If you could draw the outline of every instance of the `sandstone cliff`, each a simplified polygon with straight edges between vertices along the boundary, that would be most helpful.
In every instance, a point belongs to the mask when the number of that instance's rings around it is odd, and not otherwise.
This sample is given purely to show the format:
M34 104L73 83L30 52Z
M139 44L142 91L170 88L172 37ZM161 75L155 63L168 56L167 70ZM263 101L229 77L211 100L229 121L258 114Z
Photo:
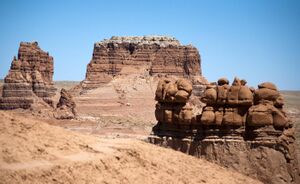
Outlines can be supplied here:
M147 36L125 37L118 37L114 36L110 39L106 39L95 44L92 58L87 67L86 78L80 85L85 89L90 89L98 87L102 84L108 83L114 76L122 74L147 73L150 75L163 74L168 74L182 77L201 76L200 57L198 50L194 47L190 45L182 45L175 38L162 36Z
M188 84L185 88L179 87L180 81L174 82L165 79L159 82L156 93L157 104L155 113L158 123L153 129L153 135L149 137L149 142L171 148L202 158L206 159L238 171L251 177L256 178L266 183L300 183L300 169L297 157L293 123L289 121L283 108L284 104L284 100L274 84L268 82L258 85L258 89L249 88L246 84L246 81L235 78L231 86L226 78L222 78L216 83L209 84L202 99L206 104L203 111L200 115L192 115L192 108L186 105L189 95ZM178 98L178 93L185 94L183 98ZM179 92L182 90L186 92Z
M41 99L49 105L53 106L53 102L51 97L55 95L55 90L52 79L53 77L53 57L49 55L49 53L44 51L40 49L37 42L21 42L18 53L18 57L14 57L8 74L5 78L3 87L2 96L0 99L0 109L10 109L23 108L28 109L34 102L36 97Z

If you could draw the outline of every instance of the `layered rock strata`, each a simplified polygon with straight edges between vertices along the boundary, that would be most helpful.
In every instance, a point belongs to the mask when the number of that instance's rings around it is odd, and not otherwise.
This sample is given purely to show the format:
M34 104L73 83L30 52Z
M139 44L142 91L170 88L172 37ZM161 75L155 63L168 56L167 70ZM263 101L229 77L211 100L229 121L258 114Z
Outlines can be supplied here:
M72 95L63 88L62 87L60 94L61 95L54 114L55 118L60 119L72 119L76 117L77 113L76 108L76 104L74 100L73 99Z
M53 57L49 55L49 53L44 51L40 49L37 42L21 42L18 53L18 57L14 57L8 74L5 78L3 87L2 96L0 99L0 109L11 109L22 108L26 109L30 107L34 102L34 97L38 97L53 107L53 102L51 98L55 95L55 90L52 79L53 77Z
M231 86L226 78L221 78L217 83L213 83L207 87L202 100L206 103L202 114L189 116L187 121L177 121L175 110L172 108L178 105L174 102L169 102L169 109L164 109L161 115L163 117L156 116L158 123L153 129L153 134L148 138L150 142L161 146L168 147L199 157L204 158L222 165L236 170L266 183L300 183L300 175L299 164L297 158L293 124L288 119L283 109L284 102L282 97L274 84L268 82L258 85L258 89L250 88L246 85L246 81L235 78ZM162 90L167 94L173 91L165 85ZM163 88L159 84L157 89ZM160 106L156 106L156 110L159 110ZM156 94L156 99L160 98Z
M198 50L194 47L190 45L182 45L175 38L162 36L146 36L124 37L118 37L114 36L110 39L101 41L102 42L95 43L94 48L93 55L91 60L87 67L86 78L80 85L85 89L90 89L98 87L102 84L107 83L112 80L113 76L124 74L122 75L137 73L145 73L151 75L162 74L166 74L184 77L199 76L201 75L200 60L200 56Z

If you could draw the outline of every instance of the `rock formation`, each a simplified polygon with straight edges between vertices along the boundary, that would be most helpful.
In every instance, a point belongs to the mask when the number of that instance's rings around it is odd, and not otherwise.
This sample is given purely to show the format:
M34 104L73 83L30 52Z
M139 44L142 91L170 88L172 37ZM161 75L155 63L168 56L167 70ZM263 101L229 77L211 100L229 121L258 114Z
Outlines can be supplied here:
M191 94L192 90L192 85L189 81L184 79L180 79L175 82L168 79L169 78L163 78L158 84L156 92L156 96L155 98L158 102L156 105L155 115L156 119L160 122L172 123L185 124L190 124L192 117L192 109L187 102Z
M75 118L76 114L76 105L74 100L70 93L69 93L63 88L62 88L60 93L61 95L55 111L54 116L58 119L71 119Z
M22 108L26 109L30 107L34 102L34 97L39 97L49 105L53 106L53 102L51 97L55 95L55 90L52 79L53 75L53 57L48 55L50 54L40 49L37 42L21 42L18 53L18 58L14 57L8 74L4 80L4 84L2 93L2 97L0 97L0 109L11 109Z
M218 85L209 85L206 90L204 94L203 101L207 104L203 111L201 118L201 123L205 125L219 125L236 127L245 126L247 112L249 108L253 103L253 95L250 89L246 85L245 87L246 82L244 80L240 81L239 79L235 78L232 86L229 86L229 81L226 79L222 79L218 80Z
M155 113L158 123L153 129L153 133L149 138L149 142L159 145L172 148L199 157L204 158L222 165L239 171L251 177L256 178L266 183L300 183L300 170L297 158L293 124L288 119L283 109L284 101L281 95L274 84L268 82L260 84L256 90L245 85L246 81L235 78L230 87L228 79L222 78L216 83L212 83L208 85L202 100L207 103L201 115L195 115L183 111L188 116L183 116L178 122L178 110L182 115L182 108L178 108L178 102L167 94L175 94L176 85L167 82L167 78L160 82L157 88L156 99L158 102ZM188 101L188 96L187 94L182 102L183 103ZM161 97L165 98L165 102L161 101ZM163 104L167 103L167 109Z
M106 39L95 44L92 58L87 67L86 78L80 85L85 89L95 88L104 83L108 83L116 75L140 72L142 67L145 72L151 75L162 74L167 74L184 77L199 76L201 75L200 60L200 56L198 50L194 47L190 45L182 45L175 38L162 36L146 36L124 37L118 37L114 36L110 39Z

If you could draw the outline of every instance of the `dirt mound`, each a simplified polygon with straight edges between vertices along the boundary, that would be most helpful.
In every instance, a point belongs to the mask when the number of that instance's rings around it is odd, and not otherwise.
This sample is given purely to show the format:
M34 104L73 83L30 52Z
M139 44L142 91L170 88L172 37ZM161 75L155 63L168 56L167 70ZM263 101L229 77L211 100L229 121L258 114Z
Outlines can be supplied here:
M259 183L259 182L242 175L203 160L192 157L179 152L158 147L140 141L127 139L102 139L95 137L69 131L45 123L29 117L25 118L13 112L6 112L0 111L1 120L0 125L0 183L244 183Z

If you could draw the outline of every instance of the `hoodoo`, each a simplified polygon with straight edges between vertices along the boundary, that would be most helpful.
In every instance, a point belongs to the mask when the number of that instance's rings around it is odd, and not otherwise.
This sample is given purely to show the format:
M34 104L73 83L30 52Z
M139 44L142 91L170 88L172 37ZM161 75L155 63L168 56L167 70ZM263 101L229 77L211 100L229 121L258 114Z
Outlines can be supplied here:
M75 118L76 114L77 114L76 109L76 105L75 101L74 101L72 96L68 91L63 88L62 87L60 94L61 95L58 103L57 104L54 114L55 118L60 119L71 119Z
M192 107L188 105L190 90L190 84L181 80L173 82L168 79L162 79L158 84L155 98L158 102L156 106L155 116L158 122L153 128L153 133L149 138L149 142L159 145L172 148L219 164L236 170L251 177L256 178L266 183L300 183L300 170L296 152L297 152L293 124L287 117L283 108L284 102L283 98L275 85L269 82L261 83L256 90L247 86L246 81L235 78L231 86L226 78L222 78L216 83L212 83L208 85L202 98L206 105L200 115L192 115Z
M0 97L0 109L11 109L22 108L26 109L31 107L31 106L37 98L41 99L45 102L51 106L54 106L53 102L51 98L55 95L55 90L52 79L53 77L53 57L49 55L49 53L44 51L40 49L37 42L21 42L18 53L18 57L14 57L8 74L4 80L4 84L2 93L2 97Z

